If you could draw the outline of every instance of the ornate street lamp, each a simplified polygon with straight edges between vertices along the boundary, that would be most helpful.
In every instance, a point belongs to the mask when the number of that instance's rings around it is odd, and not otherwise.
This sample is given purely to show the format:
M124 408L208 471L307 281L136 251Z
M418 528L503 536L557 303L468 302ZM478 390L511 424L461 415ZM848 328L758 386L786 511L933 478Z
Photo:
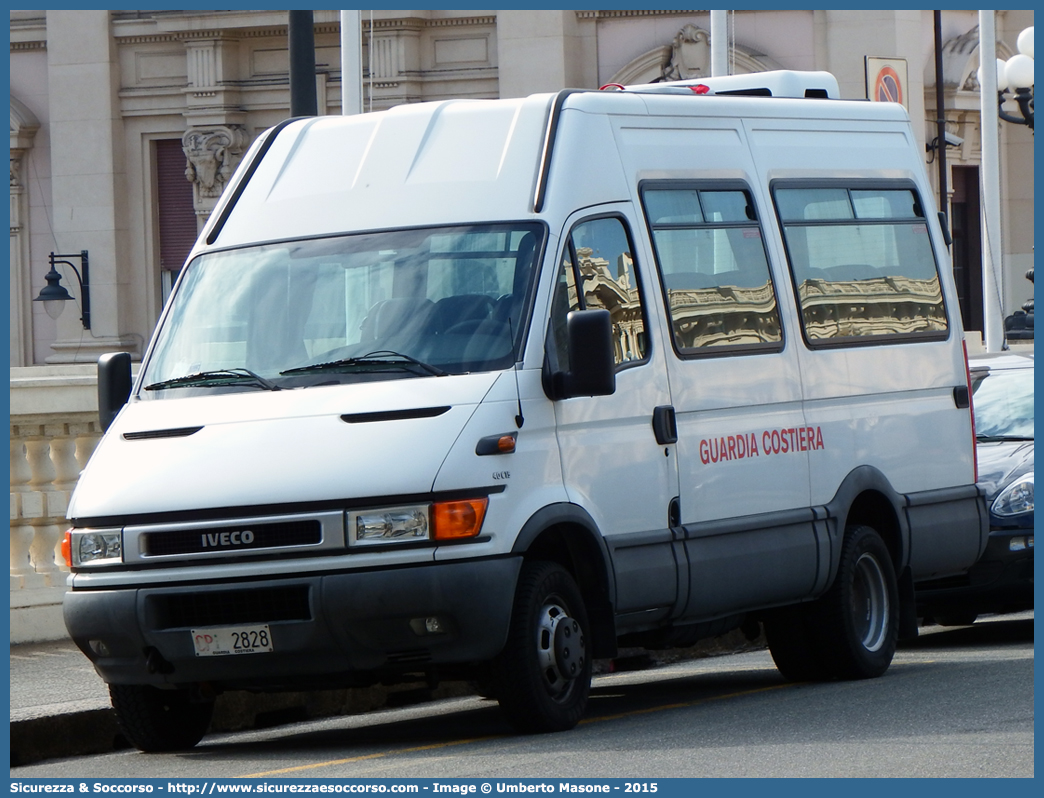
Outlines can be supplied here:
M81 322L85 330L91 330L88 250L83 250L77 254L60 254L50 253L50 271L45 275L46 285L34 300L42 302L45 310L52 319L57 319L64 308L64 303L73 299L64 286L60 284L61 276L54 265L61 262L73 270L81 289ZM75 267L67 258L79 258L82 272Z

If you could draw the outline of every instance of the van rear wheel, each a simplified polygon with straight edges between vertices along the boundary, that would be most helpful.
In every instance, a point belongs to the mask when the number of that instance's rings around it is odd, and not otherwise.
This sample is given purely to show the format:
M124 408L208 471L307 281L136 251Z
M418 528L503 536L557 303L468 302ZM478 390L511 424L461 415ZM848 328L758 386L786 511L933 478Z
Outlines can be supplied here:
M523 563L517 586L508 641L493 666L497 698L502 709L515 727L524 732L547 732L572 729L584 715L590 690L591 672L589 625L583 600L573 577L561 566L554 562L533 561Z
M162 752L191 749L202 739L208 728L213 713L214 701L196 701L187 690L164 690L146 685L111 685L109 689L110 697L121 731L133 746L144 752Z
M773 658L780 672L788 679L795 681L814 681L832 679L861 679L878 677L888 669L895 652L898 638L899 606L897 582L888 549L876 531L868 526L858 525L847 528L843 544L838 572L832 587L815 602L775 610L765 617L766 635Z
M832 677L846 679L874 678L883 674L888 668L895 653L898 638L899 608L897 581L888 549L876 531L868 526L850 526L846 531L838 574L832 587L822 599L824 618L819 631Z

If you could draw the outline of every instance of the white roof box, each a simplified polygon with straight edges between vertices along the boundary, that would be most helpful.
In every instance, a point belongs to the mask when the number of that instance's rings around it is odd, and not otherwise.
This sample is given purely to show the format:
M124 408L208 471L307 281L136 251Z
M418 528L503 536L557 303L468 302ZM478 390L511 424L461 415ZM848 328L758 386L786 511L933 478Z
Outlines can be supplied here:
M777 70L738 75L724 76L630 86L625 87L626 91L664 93L674 93L674 89L686 89L691 91L698 86L707 86L711 93L718 95L768 96L798 98L821 98L840 99L840 92L837 80L831 73L823 71L807 71Z

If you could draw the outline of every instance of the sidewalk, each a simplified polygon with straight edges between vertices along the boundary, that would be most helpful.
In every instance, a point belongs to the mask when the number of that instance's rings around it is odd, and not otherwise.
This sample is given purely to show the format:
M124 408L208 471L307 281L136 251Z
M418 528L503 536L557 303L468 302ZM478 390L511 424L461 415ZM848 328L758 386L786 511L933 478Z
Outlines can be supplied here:
M116 723L110 707L107 688L89 661L70 640L53 642L12 645L10 649L10 721L11 767L45 759L99 753L114 749L118 733Z
M89 661L70 640L10 646L10 740L12 769L43 760L105 753L129 747L121 734L109 702L108 689ZM472 694L473 686L466 682L444 682L434 690L414 684L296 693L258 695L235 691L218 697L210 730L226 732L269 727L317 718L352 714ZM640 670L677 661L764 648L764 640L747 641L738 629L724 636L703 641L690 648L664 651L622 650L618 659L595 661L596 673L611 670Z

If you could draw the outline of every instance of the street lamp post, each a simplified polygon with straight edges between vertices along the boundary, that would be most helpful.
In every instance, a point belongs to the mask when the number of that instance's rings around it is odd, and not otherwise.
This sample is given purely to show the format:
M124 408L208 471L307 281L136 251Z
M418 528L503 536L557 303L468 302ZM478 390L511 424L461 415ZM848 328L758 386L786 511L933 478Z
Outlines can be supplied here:
M981 146L983 305L983 343L987 352L1000 352L1004 347L1001 264L1002 260L1000 198L999 137L997 97L998 93L998 69L989 67L996 62L995 14L994 10L979 10L979 47L980 61L979 78L980 86Z
M980 56L979 81L981 88L981 114L983 267L983 341L987 352L1001 351L1005 346L1002 301L1000 198L999 133L998 119L1033 127L1033 27L1028 28L1019 35L1017 42L1019 53L1006 62L996 58L994 11L979 10ZM1019 108L1021 118L1002 110L1010 87L1014 87L1014 99ZM987 68L995 62L995 68Z
M1005 62L998 60L998 118L1010 123L1026 125L1032 132L1034 128L1034 27L1023 29L1017 39L1017 53ZM1005 319L1005 336L1010 339L1032 339L1034 303L1032 296L1019 310ZM1004 106L1009 91L1014 92L1011 98L1017 104L1020 116L1016 116L1005 111ZM1033 283L1035 271L1031 267L1026 274L1026 279Z

